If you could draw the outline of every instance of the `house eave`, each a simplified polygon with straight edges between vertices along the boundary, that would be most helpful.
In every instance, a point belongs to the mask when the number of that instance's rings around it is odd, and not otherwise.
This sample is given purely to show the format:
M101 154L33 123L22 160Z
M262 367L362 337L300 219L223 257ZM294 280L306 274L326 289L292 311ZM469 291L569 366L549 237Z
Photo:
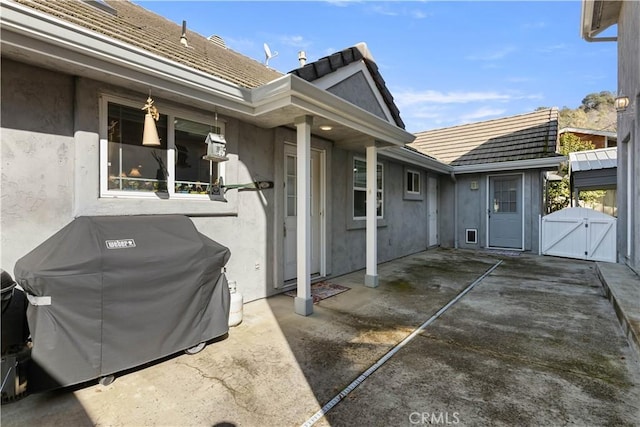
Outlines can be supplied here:
M621 2L616 0L582 0L581 21L581 35L587 42L608 42L617 41L617 37L598 37L596 36L608 28L617 23L617 20L621 5Z
M74 75L79 75L146 93L151 90L153 96L212 110L261 126L270 127L293 125L295 117L309 115L319 119L318 124L326 122L344 130L343 134L335 133L335 138L359 141L356 145L375 143L381 146L396 145L401 146L414 140L414 135L354 105L295 76L286 75L260 87L248 89L203 72L33 9L7 0L0 0L1 11L0 18L2 55Z
M449 174L454 171L454 167L419 153L413 151L404 147L389 147L391 148L382 149L379 153L381 157L385 157L397 161L424 168L434 172L445 174Z
M291 74L289 74L252 90L252 103L256 109L256 115L268 117L270 113L275 113L285 104L299 109L301 114L306 114L319 117L329 121L332 125L358 132L361 138L373 140L380 146L402 146L413 141L416 136L393 124L383 119L301 78ZM282 125L287 125L291 119L271 122L271 126ZM336 136L335 140L340 141L347 138Z
M467 165L453 166L453 170L455 174L482 173L489 172L513 170L536 169L545 169L556 168L563 162L567 160L567 158L563 156L556 156L552 157L546 157L533 159L499 162L474 164L472 165Z

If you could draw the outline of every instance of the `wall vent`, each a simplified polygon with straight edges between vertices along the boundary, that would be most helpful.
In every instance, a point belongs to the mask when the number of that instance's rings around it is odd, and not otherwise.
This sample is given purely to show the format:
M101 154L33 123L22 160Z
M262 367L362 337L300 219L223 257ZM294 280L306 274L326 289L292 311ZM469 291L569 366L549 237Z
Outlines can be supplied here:
M477 238L477 229L465 229L465 243L470 244L476 244L478 243Z

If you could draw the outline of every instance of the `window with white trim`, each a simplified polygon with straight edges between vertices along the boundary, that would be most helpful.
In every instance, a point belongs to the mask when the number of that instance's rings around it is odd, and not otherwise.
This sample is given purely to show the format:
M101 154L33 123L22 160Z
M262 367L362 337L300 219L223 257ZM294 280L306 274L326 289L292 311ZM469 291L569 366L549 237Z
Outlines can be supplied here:
M116 101L105 98L101 118L106 133L100 142L106 146L102 157L101 196L124 196L145 197L149 196L172 197L205 198L208 194L209 183L214 182L223 174L223 164L201 159L207 152L206 136L209 132L224 133L224 123L214 126L204 117L200 117L184 112L162 111L156 125L161 143L160 147L142 146L142 139L145 114L140 105L120 100Z
M420 172L412 170L406 170L406 191L408 194L417 195L421 194L420 182L421 180Z
M366 219L366 161L358 158L353 158L353 219ZM381 163L377 163L376 173L377 179L377 195L376 199L377 203L377 218L383 218L383 209L384 205L383 196L384 191L383 184L383 166Z

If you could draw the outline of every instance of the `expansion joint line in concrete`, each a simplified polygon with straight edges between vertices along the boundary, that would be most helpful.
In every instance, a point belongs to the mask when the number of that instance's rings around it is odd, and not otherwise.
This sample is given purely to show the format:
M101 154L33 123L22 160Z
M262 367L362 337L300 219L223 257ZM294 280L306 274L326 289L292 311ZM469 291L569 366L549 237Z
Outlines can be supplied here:
M458 294L444 306L438 310L438 311L398 344L389 351L332 399L304 423L300 427L308 427L312 426L348 395L402 348L406 345L457 302L475 287L479 283L496 269L503 261L500 260Z

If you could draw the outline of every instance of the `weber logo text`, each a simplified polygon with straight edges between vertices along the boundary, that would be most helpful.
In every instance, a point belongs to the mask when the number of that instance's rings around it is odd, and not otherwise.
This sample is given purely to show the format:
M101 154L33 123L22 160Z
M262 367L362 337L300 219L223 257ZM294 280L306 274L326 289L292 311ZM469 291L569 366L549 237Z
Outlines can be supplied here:
M117 240L107 240L105 241L107 249L121 249L132 248L136 247L136 245L134 239L119 239Z

